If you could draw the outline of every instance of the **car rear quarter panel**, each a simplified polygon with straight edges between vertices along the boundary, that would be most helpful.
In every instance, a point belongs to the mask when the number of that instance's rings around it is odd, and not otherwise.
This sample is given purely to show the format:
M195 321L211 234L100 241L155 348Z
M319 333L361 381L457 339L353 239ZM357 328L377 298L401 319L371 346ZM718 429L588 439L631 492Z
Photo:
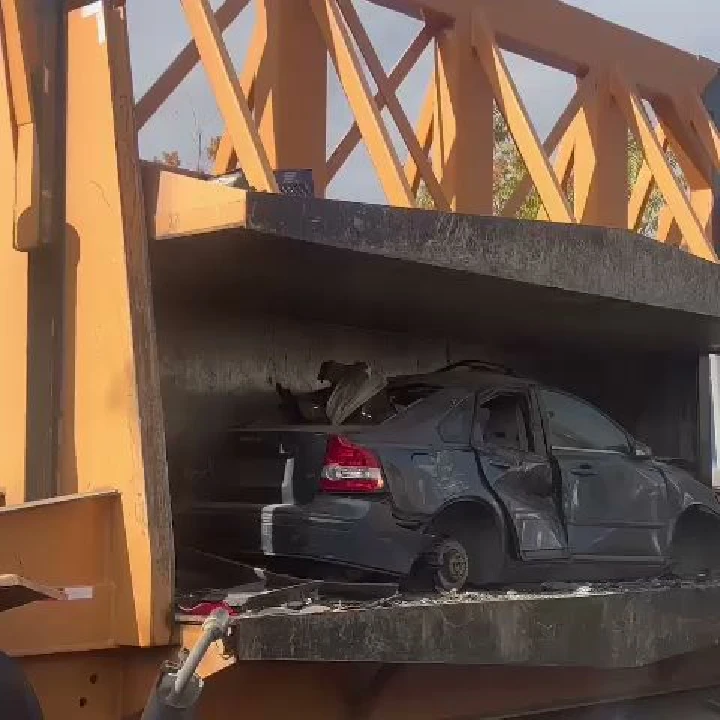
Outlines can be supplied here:
M430 517L455 500L470 498L487 500L495 505L493 496L482 480L474 453L469 444L469 428L467 442L454 444L444 442L439 433L438 428L444 417L466 399L475 394L466 388L452 387L440 390L428 398L411 407L390 421L352 436L358 442L366 446L379 456L394 506L399 517L421 519Z

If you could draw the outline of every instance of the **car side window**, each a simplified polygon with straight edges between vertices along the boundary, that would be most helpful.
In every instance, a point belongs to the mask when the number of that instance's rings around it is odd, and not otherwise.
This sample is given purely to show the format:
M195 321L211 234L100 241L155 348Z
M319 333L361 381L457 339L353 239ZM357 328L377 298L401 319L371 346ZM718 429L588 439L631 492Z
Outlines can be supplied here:
M551 446L557 448L570 448L619 451L627 452L631 449L628 437L622 429L596 408L571 396L556 391L540 390L540 396L548 421L548 439Z
M473 444L480 446L487 444L499 447L521 451L533 450L531 436L529 430L529 414L526 397L519 394L506 394L494 397L480 404L477 410L473 426Z
M455 444L468 444L470 436L473 412L473 396L469 396L463 400L455 407L447 413L438 426L438 432L443 441Z

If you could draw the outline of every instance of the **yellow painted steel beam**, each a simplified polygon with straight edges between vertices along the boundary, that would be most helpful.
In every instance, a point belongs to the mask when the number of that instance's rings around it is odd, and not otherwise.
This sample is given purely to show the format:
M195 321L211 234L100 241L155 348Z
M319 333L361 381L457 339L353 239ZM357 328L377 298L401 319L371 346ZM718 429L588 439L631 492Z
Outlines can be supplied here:
M4 47L4 35L0 30L0 169L0 280L0 403L0 437L3 441L0 456L0 490L4 492L8 504L23 502L26 498L26 445L28 337L28 256L13 249L12 242L15 224L15 176L16 160L14 140L15 132L11 106L10 89L7 83L6 58Z
M40 219L39 215L40 185L39 152L33 99L32 82L33 63L31 56L37 45L37 40L30 37L37 29L32 13L32 7L17 0L0 0L0 6L5 34L5 49L12 103L12 112L16 145L15 219L13 237L14 246L19 250L30 250L40 245Z
M389 87L392 91L396 91L404 81L434 37L435 32L430 26L426 25L415 38L391 72L388 78ZM331 154L327 164L326 174L328 183L334 178L360 142L363 139L356 121L353 124ZM385 106L385 101L382 93L378 92L374 98L379 110L383 110Z
M491 31L479 14L474 14L473 19L473 42L479 58L492 87L497 101L531 177L534 181L550 221L570 223L575 222L573 213L544 150L508 70L500 49L495 42Z
M371 92L362 67L354 49L351 38L335 0L309 0L321 29L338 76L356 120L388 200L391 204L403 207L414 207L414 199L401 164Z
M319 197L324 196L327 153L327 111L328 55L325 40L309 3L283 0L257 0L257 22L266 27L267 41L256 83L254 116L272 168L277 170L290 169L308 169L312 171L315 193Z
M493 121L494 96L491 84L479 66L472 42L472 25L469 17L438 35L435 51L435 90L432 157L434 167L454 211L482 215L491 215L493 211L493 154L494 144Z
M60 495L110 488L120 491L118 534L113 537L113 556L127 565L118 577L113 616L115 641L128 645L165 644L169 639L168 613L174 594L174 562L163 414L151 294L146 222L132 104L117 99L133 97L125 9L107 2L93 5L91 14L80 9L68 12L66 233L63 299L66 312L62 329L61 396L62 424L58 462L58 487ZM83 560L81 548L68 556L74 563Z
M262 59L266 41L266 25L256 22L254 28L244 67L240 79L240 86L247 99L248 107L252 112L254 108L255 94L255 82ZM230 134L226 130L222 135L215 160L214 167L214 174L219 175L233 170L237 164L237 158Z
M461 20L473 12L480 12L493 29L500 47L551 67L580 76L585 75L589 67L606 67L616 65L625 69L628 78L644 97L685 91L689 88L702 92L718 73L720 65L710 60L696 56L600 18L558 0L417 0L402 0L414 17L418 11L430 11L448 19Z
M145 162L142 171L143 185L149 237L156 240L202 234L215 230L242 227L246 222L246 191L229 187L172 171L154 163Z
M40 183L39 150L36 126L33 122L18 126L17 131L16 178L15 199L15 221L14 246L17 250L26 251L39 247L41 243L40 232Z
M574 212L579 222L590 225L625 228L627 224L628 210L628 130L625 118L612 98L607 77L603 76L598 80L596 92L583 103L575 122L576 134L574 174Z
M681 104L676 103L669 99L659 99L651 104L658 118L659 124L669 141L672 150L687 185L691 204L703 228L708 236L714 207L714 182L715 172L711 158L705 150L700 139L693 129L686 108Z
M388 78L355 9L350 0L337 0L350 31L379 90L382 95L399 132L408 149L433 200L436 209L450 212L450 204L434 172L429 159L423 150L402 107L389 83Z
M111 491L70 496L0 508L0 567L9 572L22 574L36 582L64 590L68 599L36 603L17 608L11 613L0 613L0 644L7 653L20 656L103 649L118 646L130 633L124 624L133 610L134 599L119 587L127 581L128 557L124 551L124 533L120 493Z
M429 85L422 107L418 123L417 136L425 153L429 154L432 147L434 132L435 100L437 91L435 74L433 73ZM405 173L411 186L413 193L416 197L420 186L420 174L417 166L412 157L413 156L409 156L405 166Z
M34 115L32 85L31 79L32 67L29 57L31 44L28 34L33 27L26 16L30 9L30 4L21 2L21 0L0 0L0 8L2 12L2 22L4 29L7 60L7 68L9 75L14 119L16 126L21 126L34 123Z
M611 85L616 101L624 113L628 124L643 148L645 157L659 187L680 228L685 241L692 253L707 260L718 262L717 256L706 236L705 231L700 222L687 197L680 186L670 167L640 98L637 93L622 76L618 70L611 74Z
M269 192L278 192L278 187L264 147L233 66L208 0L182 0L183 7L222 116L226 124L236 150L243 160L243 169L250 184L258 190Z
M138 130L143 127L200 61L200 59L195 41L191 40L180 52L168 67L157 79L138 101L135 106L135 120ZM225 0L215 14L216 22L221 33L229 27L250 2L250 0Z
M548 157L553 154L568 132L582 105L595 90L598 73L591 70L579 83L577 90L559 117L543 144L543 149ZM501 214L506 217L515 217L525 201L532 188L532 179L525 173L519 182L517 187L506 203Z

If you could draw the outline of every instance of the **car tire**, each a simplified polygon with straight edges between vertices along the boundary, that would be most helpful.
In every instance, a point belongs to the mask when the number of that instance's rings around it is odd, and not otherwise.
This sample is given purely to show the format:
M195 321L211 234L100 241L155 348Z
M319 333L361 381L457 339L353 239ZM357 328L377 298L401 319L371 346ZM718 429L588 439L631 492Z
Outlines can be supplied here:
M432 553L431 565L433 569L433 584L435 589L442 592L457 591L464 589L468 582L470 575L470 557L467 549L461 541L451 538L444 538L438 542Z
M670 562L669 569L672 574L684 579L693 579L701 576L710 577L720 572L720 558L717 551L720 546L720 521L703 514L698 514L677 529L670 550Z
M41 708L37 698L18 662L4 654L0 652L0 717L16 720L42 720L43 716Z

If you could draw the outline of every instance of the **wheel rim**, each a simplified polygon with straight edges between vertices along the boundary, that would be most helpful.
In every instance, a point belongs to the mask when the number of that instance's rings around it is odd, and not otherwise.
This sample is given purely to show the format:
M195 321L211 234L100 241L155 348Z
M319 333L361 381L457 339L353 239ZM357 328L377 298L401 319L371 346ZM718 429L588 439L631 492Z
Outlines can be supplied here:
M469 568L469 564L467 554L463 548L455 543L449 544L441 546L439 555L438 572L438 579L441 586L445 589L459 589L464 586L467 580Z

